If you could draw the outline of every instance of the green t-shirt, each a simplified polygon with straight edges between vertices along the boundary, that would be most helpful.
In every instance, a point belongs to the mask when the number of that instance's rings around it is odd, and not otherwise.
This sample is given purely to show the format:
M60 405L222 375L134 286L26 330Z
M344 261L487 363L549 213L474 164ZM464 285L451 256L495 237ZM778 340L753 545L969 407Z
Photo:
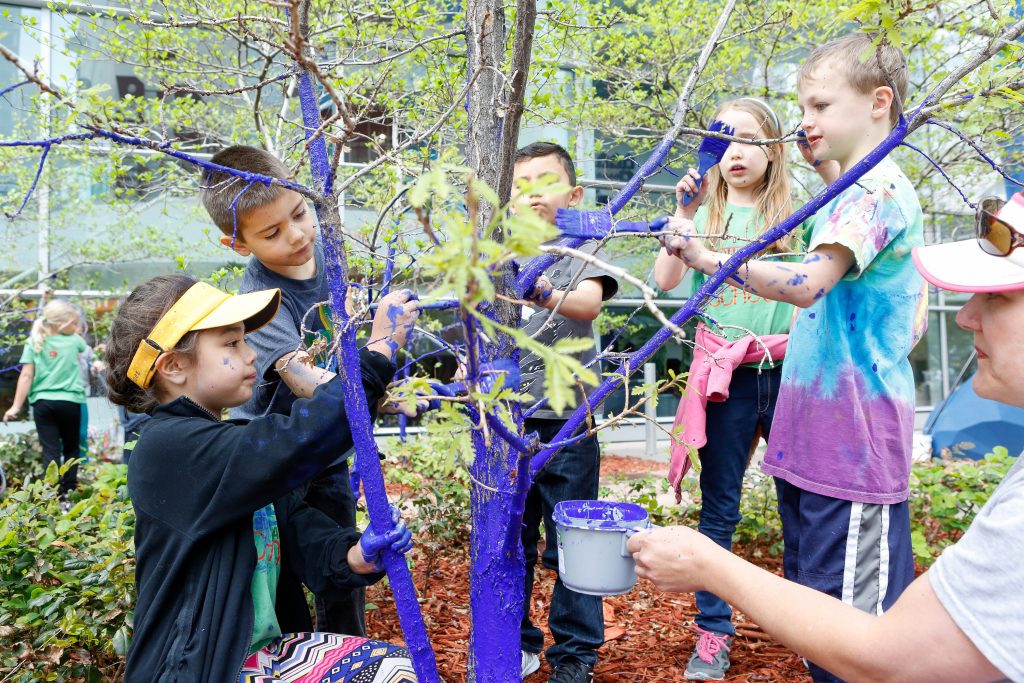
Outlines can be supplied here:
M281 635L281 631L275 609L277 586L280 573L281 549L278 525L273 503L253 513L254 540L257 554L257 561L251 585L254 608L254 623L250 650L251 654L261 649Z
M768 299L725 284L716 296L709 298L705 306L703 320L711 332L733 342L747 335L747 329L760 336L788 333L794 313L794 305ZM755 208L727 204L725 211L728 229L724 237L711 241L710 248L717 253L732 254L749 243L760 232L754 221ZM701 207L693 219L698 233L704 233L707 217L707 207ZM693 274L691 297L708 278L695 270ZM798 236L799 251L805 250L808 230ZM785 260L801 260L799 256L775 257ZM714 321L721 325L734 325L743 329L715 326ZM759 363L751 363L750 367L759 367Z
M28 397L28 403L33 404L40 399L69 401L79 403L86 403L86 397L79 362L79 354L86 351L87 345L83 338L75 334L53 334L45 338L40 351L36 353L30 341L25 347L19 363L34 365L34 375Z

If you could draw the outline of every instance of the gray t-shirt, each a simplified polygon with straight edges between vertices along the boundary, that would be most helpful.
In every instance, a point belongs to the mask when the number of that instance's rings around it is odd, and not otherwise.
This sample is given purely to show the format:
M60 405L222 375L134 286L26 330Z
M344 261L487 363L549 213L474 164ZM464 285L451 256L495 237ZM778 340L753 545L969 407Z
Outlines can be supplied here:
M246 341L257 353L256 365L258 380L250 401L232 410L231 417L250 419L269 414L289 414L296 397L281 380L274 366L281 357L311 343L314 339L301 339L300 325L305 315L305 328L329 339L330 315L327 305L316 306L330 298L324 268L324 259L321 242L317 241L314 251L316 263L316 276L307 280L296 280L273 272L254 257L249 259L239 291L243 293L270 288L280 288L282 296L279 310L270 323L247 336ZM327 367L326 353L316 359L318 367Z
M550 324L536 337L536 341L550 346L560 339L571 338L594 338L592 321L573 320L560 314L551 315L551 311L533 305L524 307L522 329L531 336L550 319ZM545 273L555 289L567 291L575 279L572 290L581 282L588 279L599 279L603 287L602 300L610 299L618 291L618 282L604 271L578 259L565 257L549 268ZM520 364L522 373L522 392L530 394L534 403L545 397L544 368L542 361L535 354L523 354ZM545 407L532 414L531 418L554 419L566 419L569 413L564 412L561 416ZM596 357L596 348L588 347L585 351L573 354L585 366ZM601 252L596 252L597 244L580 246L580 251L594 254L601 260L607 262L606 256ZM577 389L576 406L580 405L584 397ZM588 367L599 375L601 370L596 363Z
M961 540L945 550L928 573L930 582L940 602L953 620L985 657L1011 681L1024 682L1024 524L1024 458L1019 458L978 514Z

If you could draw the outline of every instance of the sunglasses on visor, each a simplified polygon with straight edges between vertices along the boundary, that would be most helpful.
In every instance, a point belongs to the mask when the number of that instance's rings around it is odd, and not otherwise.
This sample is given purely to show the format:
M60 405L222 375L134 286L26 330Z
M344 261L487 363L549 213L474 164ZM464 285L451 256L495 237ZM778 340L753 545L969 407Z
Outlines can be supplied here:
M1019 247L1024 246L1024 234L1013 228L1007 223L994 215L999 209L1003 203L1000 199L993 197L983 199L978 203L976 215L976 235L979 245L984 252L994 256L1007 256Z

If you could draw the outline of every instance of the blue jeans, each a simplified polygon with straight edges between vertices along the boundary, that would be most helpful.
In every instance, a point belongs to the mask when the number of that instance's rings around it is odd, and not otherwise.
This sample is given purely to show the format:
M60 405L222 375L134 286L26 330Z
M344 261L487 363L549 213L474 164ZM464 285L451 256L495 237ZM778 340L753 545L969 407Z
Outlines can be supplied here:
M356 510L355 499L350 480L348 460L343 460L321 472L309 483L304 502L324 513L342 528L356 528ZM342 634L366 637L365 614L365 588L353 588L348 595L325 598L315 596L316 630Z
M596 437L591 436L565 448L551 459L538 474L527 497L523 520L522 541L526 560L524 610L521 628L521 648L527 652L540 653L543 648L543 633L530 620L530 605L534 579L534 569L538 559L539 524L543 518L546 544L542 559L543 566L558 571L557 533L551 514L556 503L567 500L597 499L600 473L600 451ZM597 651L604 639L603 605L601 597L587 595L570 590L557 577L552 596L548 621L555 643L544 655L553 668L564 660L576 659L592 666L597 663ZM542 442L550 441L565 423L561 420L526 419L525 433L538 432Z
M729 398L724 402L708 402L706 429L708 443L699 452L701 462L700 485L702 502L698 528L700 532L731 552L733 535L741 518L739 511L744 475L749 459L750 447L758 427L762 429L764 437L768 437L778 395L782 369L778 365L775 369L759 371L755 368L739 367L734 370L729 389ZM699 590L696 594L697 613L695 620L698 626L709 631L734 635L735 629L731 622L732 608L715 594Z

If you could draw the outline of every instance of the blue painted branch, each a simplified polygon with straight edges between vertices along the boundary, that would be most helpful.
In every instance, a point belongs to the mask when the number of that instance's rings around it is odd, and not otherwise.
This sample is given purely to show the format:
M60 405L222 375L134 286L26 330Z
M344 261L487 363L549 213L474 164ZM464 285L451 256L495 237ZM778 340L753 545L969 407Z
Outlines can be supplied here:
M147 148L184 161L204 169L216 171L234 176L249 182L258 182L267 186L277 184L317 201L322 200L322 195L303 185L289 180L276 178L260 174L247 172L227 167L202 159L190 154L171 148L169 142L161 143L148 139L129 136L97 128L89 128L93 133L92 137L103 137L119 143L131 146Z
M982 150L979 145L955 127L941 120L931 118L926 120L927 124L938 126L954 134L962 141L974 149L976 153L998 173L1006 180L1020 187L1024 188L1024 183L1008 175L999 164Z
M921 149L911 144L904 141L899 144L916 152L923 157L938 171L951 187L956 190L966 204L973 208L974 204L969 199L963 191L955 184L950 176L941 168L937 162Z
M0 91L0 98L15 90L21 87L33 83L29 79L11 86L9 86Z
M356 454L355 468L361 479L371 526L377 533L383 533L392 526L387 495L365 394L361 382L359 355L354 326L349 325L345 304L347 292L348 270L341 230L338 223L337 198L330 195L329 190L333 177L325 141L322 136L313 139L312 133L319 125L319 108L313 79L308 72L302 71L299 78L299 94L303 117L309 139L308 149L314 181L327 191L320 194L324 199L315 203L323 237L326 275L330 292L330 303L336 331L340 331L335 352L339 377L344 385L343 396ZM383 563L389 577L399 619L418 679L423 683L437 683L440 679L408 566L404 557L388 550L383 553Z
M38 147L47 147L61 144L67 141L73 141L86 140L95 138L99 134L93 133L81 133L79 134L70 134L41 140L23 141L18 140L8 141L0 141L0 147L27 147L31 146Z
M43 148L34 178L19 207L13 213L5 212L6 217L11 220L17 218L25 207L38 184L39 180L44 169L46 160L51 148L47 143Z
M908 130L907 120L903 119L885 139L863 159L852 167L782 222L733 254L694 294L670 319L675 325L681 325L696 313L707 297L738 270L747 260L787 234L848 188L889 154L906 137ZM609 378L589 395L591 405L600 405L612 391L622 384L626 376L642 366L671 335L671 330L665 327L656 333L639 349L631 355L624 364L626 371L622 376ZM586 406L576 409L552 441L556 445L574 434L586 418ZM531 473L533 477L559 449L550 447L536 454L531 460Z

